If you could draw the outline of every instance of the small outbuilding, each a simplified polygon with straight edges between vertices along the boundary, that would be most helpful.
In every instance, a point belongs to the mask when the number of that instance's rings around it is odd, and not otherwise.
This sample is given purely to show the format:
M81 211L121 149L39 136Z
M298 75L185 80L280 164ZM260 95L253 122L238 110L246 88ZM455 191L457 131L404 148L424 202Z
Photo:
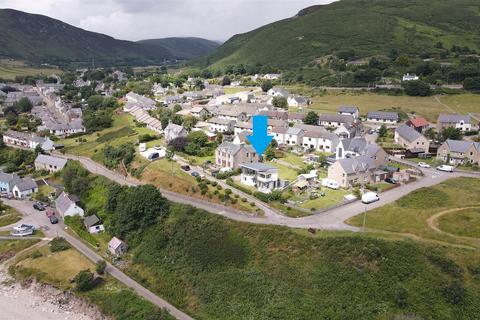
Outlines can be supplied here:
M108 245L108 249L110 253L116 256L121 256L125 255L128 249L128 245L123 241L117 238L118 237L114 237L109 241Z

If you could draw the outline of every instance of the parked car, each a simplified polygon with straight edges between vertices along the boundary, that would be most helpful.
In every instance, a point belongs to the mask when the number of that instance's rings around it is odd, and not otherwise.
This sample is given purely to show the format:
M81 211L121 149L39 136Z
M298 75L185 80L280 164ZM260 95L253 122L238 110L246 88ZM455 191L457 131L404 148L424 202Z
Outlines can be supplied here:
M377 193L373 192L368 192L364 194L363 194L361 199L362 203L367 204L369 204L380 200L380 199Z
M386 178L385 181L387 183L393 184L397 184L398 183L395 179L388 177L390 178Z
M160 154L158 152L154 152L148 155L148 160L153 161L158 160L160 158Z
M46 211L46 216L49 218L53 215L55 214L49 207Z
M54 215L51 215L49 218L51 224L57 224L59 222L58 218Z
M190 166L188 165L183 165L182 164L181 169L185 171L190 171Z
M454 171L454 167L453 166L445 165L441 165L436 168L439 171L448 172L452 172Z
M140 152L145 152L147 150L146 145L146 143L141 143L140 142L139 147Z
M191 173L192 176L196 178L201 176L200 175L198 172L194 171Z
M39 211L43 211L45 210L45 206L41 203L39 202L35 202L33 205L33 207L34 209Z
M418 165L419 167L424 168L429 168L432 167L428 164L424 162L419 162Z
M155 145L154 148L156 150L162 150L162 146L158 145Z
M31 229L35 230L34 226L25 224L20 224L18 225L13 227L13 230L19 232L21 232Z
M0 195L1 198L12 199L13 199L13 194L11 193L5 192L1 192Z

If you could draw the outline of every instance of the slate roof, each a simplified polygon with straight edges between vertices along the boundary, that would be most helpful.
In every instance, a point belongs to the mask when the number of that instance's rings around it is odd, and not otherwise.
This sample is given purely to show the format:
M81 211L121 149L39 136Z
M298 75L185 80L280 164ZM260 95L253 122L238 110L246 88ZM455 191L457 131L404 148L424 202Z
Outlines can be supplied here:
M416 140L422 136L419 132L414 129L413 128L406 125L403 125L396 129L397 134L401 137L410 142L412 142Z
M458 123L462 121L467 124L470 124L471 122L471 118L469 115L449 114L440 114L438 120L439 123Z
M48 165L57 166L58 168L62 168L66 165L67 161L66 159L55 157L47 155L39 154L35 160L35 163L47 164Z
M63 216L64 214L72 204L76 204L78 201L78 197L62 192L59 197L55 200L55 206L58 212Z
M399 116L397 112L377 111L372 111L367 113L367 118L372 119L372 118L375 119L390 120L399 121Z
M321 114L319 117L319 121L322 122L332 122L345 123L350 124L354 122L354 118L350 115L332 114Z
M374 164L373 159L368 156L357 156L359 157L354 157L342 159L338 160L338 162L347 174L352 174L358 172L365 172L369 170L375 169L375 165Z
M274 170L278 170L276 167L268 164L262 163L258 163L258 162L256 163L249 163L241 164L241 167L243 167L256 171L260 172Z
M218 150L220 150L225 151L225 152L234 156L242 149L244 148L249 152L253 153L255 152L252 146L244 144L236 144L229 142L223 142L222 144L218 146Z
M210 123L222 125L227 125L225 126L231 125L229 124L236 122L233 120L226 119L220 118L212 118L206 121L209 123Z
M450 150L450 152L461 153L466 153L470 147L474 144L474 142L457 140L452 140L448 139L446 142ZM480 147L480 143L478 143L474 146L478 148L477 149Z
M24 179L17 180L13 182L14 184L14 188L15 186L18 188L20 192L26 191L32 189L34 189L38 187L37 183L31 178L22 178Z
M357 107L353 106L340 106L337 111L340 113L346 113L353 114L359 112L359 109Z
M84 223L87 228L89 228L96 225L100 223L101 220L94 214L86 217L85 216Z

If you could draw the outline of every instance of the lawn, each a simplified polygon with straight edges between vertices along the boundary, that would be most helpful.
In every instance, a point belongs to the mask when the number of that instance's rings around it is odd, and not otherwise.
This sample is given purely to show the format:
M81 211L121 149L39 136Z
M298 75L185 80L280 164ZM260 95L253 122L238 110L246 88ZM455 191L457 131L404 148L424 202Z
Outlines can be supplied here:
M150 289L198 319L428 319L457 319L460 313L463 319L474 319L480 313L480 282L472 279L480 265L480 252L419 243L409 240L391 240L379 239L370 234L332 233L318 231L315 235L282 227L255 225L232 221L188 207L174 207L167 219L150 228L131 251L133 256L127 272ZM449 295L452 287L462 292L459 300Z
M74 249L53 253L49 252L49 247L45 246L37 250L31 251L29 255L24 255L23 259L17 261L15 266L12 270L17 279L34 278L43 283L49 284L63 290L69 290L93 303L97 305L104 314L118 320L128 320L155 319L172 320L173 318L166 312L158 308L149 302L143 299L124 285L115 279L109 276L103 276L103 281L90 291L84 292L74 291L74 284L70 281L79 271L87 269L94 271L95 267L93 263Z
M350 193L344 190L335 190L327 188L323 188L317 193L324 193L326 196L320 196L316 199L311 200L307 199L298 206L305 209L313 210L313 211L329 207L340 204L344 201L344 196Z
M20 220L21 220L22 216L21 214L11 207L3 206L4 208L0 213L0 227L2 227L10 225L15 223Z
M278 168L278 174L279 178L283 180L287 180L291 182L295 180L298 176L298 172L291 168L287 166L280 164L276 162L266 162L269 164L277 168Z
M439 229L448 233L460 236L478 238L480 239L480 207L475 209L468 209L449 213L442 216L437 220Z
M236 94L240 92L246 92L250 91L250 88L240 87L224 87L224 91L226 95L232 94Z
M279 159L292 165L300 168L306 167L306 165L303 161L303 158L300 156L296 155L292 153L286 152L283 157Z
M429 188L425 188L419 189L400 199L395 202L380 208L367 212L367 220L366 227L378 230L384 230L394 232L413 234L426 239L480 247L478 242L461 239L438 233L429 226L427 220L432 216L438 213L451 209L480 206L480 179L468 178L454 178ZM361 226L363 221L363 215L359 215L349 220L349 223L356 226ZM465 222L459 219L457 222L459 228Z
M335 92L333 91L323 94L317 89L295 87L296 90L310 95L314 95L312 99L313 104L308 108L320 112L336 112L340 105L353 105L359 107L361 114L365 114L370 111L386 109L398 108L406 112L414 112L427 118L428 121L436 122L440 113L453 113L444 104L459 113L480 112L478 105L480 105L480 95L468 94L451 95L439 96L440 103L433 97L392 96L388 95L357 91L353 92Z
M6 60L0 60L0 79L10 80L14 80L18 76L49 76L53 74L61 74L62 72L61 70L53 68L39 68L29 67L19 62L14 62Z

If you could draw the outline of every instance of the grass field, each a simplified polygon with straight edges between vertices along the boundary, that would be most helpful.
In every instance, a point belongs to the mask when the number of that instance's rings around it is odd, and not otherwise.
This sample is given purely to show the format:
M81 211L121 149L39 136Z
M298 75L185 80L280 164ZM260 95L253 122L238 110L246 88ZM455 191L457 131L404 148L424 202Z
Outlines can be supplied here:
M480 179L468 178L455 178L432 187L419 189L389 205L367 212L366 227L371 229L415 235L424 239L439 241L455 244L461 244L480 248L480 242L475 240L461 239L436 232L428 223L428 219L437 214L447 210L480 206ZM448 220L448 228L457 230L465 225L466 221L458 217L457 219L453 218ZM359 215L348 221L353 225L361 227L363 220L363 215ZM471 230L475 230L476 226L471 226ZM471 222L475 223L476 219Z
M350 192L343 190L334 190L326 188L322 188L318 193L324 193L326 196L320 196L316 199L312 200L307 200L300 205L301 208L312 210L311 209L317 210L320 209L325 208L339 204L343 202L343 197Z
M176 207L171 212L169 217L146 232L138 247L132 248L133 257L127 272L152 290L192 315L196 319L420 319L457 319L460 313L464 319L473 318L479 313L480 283L473 278L480 263L480 255L478 251L424 244L411 241L378 239L376 235L367 235L318 231L314 236L306 232L279 227L255 225L239 223L187 207L183 209ZM460 300L453 299L449 294L451 286L460 289Z
M44 76L49 76L53 74L61 74L62 72L61 70L52 68L39 68L29 67L20 62L11 61L7 60L0 60L0 79L10 80L14 80L16 76L35 76L39 75Z
M11 258L21 251L33 245L39 241L37 240L3 240L1 241L0 242L0 263L2 263Z
M397 108L408 113L414 112L425 117L432 122L436 122L440 113L450 113L454 112L461 113L480 112L480 95L470 94L448 95L437 97L439 101L434 97L426 97L392 96L358 91L336 92L330 91L326 94L322 94L316 89L301 87L294 87L290 88L293 92L297 91L313 97L312 100L313 104L308 108L318 112L336 112L339 106L344 105L350 105L359 107L361 114L365 114L370 111Z
M441 230L455 235L467 237L480 238L480 208L475 209L468 209L449 213L444 215L438 219L438 226Z
M112 277L108 276L103 276L103 281L90 291L84 292L80 292L74 291L74 284L70 281L79 271L87 269L94 271L95 267L91 261L86 258L74 249L53 253L49 252L48 245L38 249L30 250L29 254L22 255L16 263L13 270L16 279L34 278L43 283L52 285L63 290L70 290L94 304L97 305L104 314L118 320L130 320L153 319L172 320L173 318L166 312L157 308L149 302L139 297L132 291Z

